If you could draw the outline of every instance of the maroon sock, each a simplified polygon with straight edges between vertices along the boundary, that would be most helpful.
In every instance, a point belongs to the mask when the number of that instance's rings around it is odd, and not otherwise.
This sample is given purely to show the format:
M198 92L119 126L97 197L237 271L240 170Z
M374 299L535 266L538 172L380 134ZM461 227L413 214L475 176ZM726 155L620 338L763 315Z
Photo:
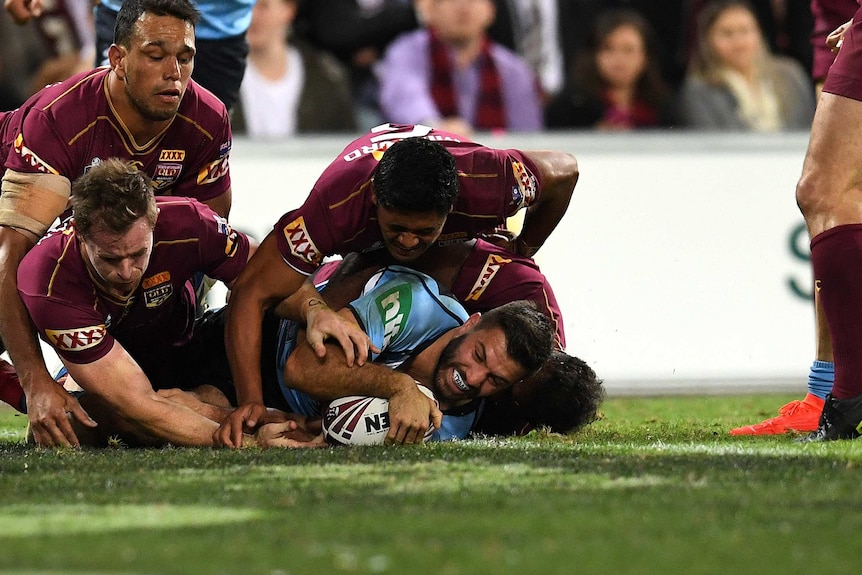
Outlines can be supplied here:
M814 272L815 286L819 293L828 324L833 344L835 375L832 393L838 400L862 395L862 224L840 225L818 235L811 241L811 260Z
M0 358L0 400L4 401L20 412L22 412L22 400L24 397L24 392L13 366Z

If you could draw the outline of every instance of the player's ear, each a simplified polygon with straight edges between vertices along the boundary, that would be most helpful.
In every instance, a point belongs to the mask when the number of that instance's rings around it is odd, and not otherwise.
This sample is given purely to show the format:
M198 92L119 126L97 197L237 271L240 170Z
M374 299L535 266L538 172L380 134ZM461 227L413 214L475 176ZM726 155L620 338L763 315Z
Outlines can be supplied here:
M463 328L465 332L472 330L478 323L481 317L480 313L476 312L476 313L471 314L465 322L461 327Z
M125 48L116 44L112 44L108 50L108 60L110 67L117 75L120 79L125 80L125 69L124 67L126 52Z

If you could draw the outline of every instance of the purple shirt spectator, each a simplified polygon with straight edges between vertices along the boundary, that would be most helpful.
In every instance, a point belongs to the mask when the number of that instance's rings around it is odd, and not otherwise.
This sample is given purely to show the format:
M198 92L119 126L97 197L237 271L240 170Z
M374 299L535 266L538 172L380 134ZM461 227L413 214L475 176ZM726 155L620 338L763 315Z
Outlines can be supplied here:
M430 37L428 30L419 30L399 36L387 49L378 72L380 83L380 104L387 121L401 123L433 123L442 119L431 94L431 70ZM497 44L491 44L491 54L500 77L507 130L512 131L538 131L543 128L542 111L535 76L524 61L513 52ZM453 67L452 78L461 117L474 125L481 80L481 66L477 60L465 68Z

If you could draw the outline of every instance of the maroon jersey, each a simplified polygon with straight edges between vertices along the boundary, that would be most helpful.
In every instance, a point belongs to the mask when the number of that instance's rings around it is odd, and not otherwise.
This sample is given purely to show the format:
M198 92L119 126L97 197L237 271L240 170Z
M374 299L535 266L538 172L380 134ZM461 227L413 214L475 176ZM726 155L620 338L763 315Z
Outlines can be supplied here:
M826 46L826 38L830 33L852 18L859 6L856 0L811 0L811 10L814 22L811 38L813 53L812 78L816 81L820 81L825 78L830 67L835 58L835 54Z
M115 339L140 363L156 362L165 348L183 344L191 338L195 314L195 296L190 280L198 271L226 282L234 280L248 260L249 244L246 236L231 229L228 223L205 205L187 198L158 198L159 213L154 230L152 255L140 284L126 300L102 291L93 281L80 253L79 238L70 223L44 237L28 253L18 268L18 290L41 336L64 360L80 364L95 362L109 352Z
M230 188L228 160L232 140L228 114L223 104L213 95L190 80L176 116L168 128L159 136L142 146L136 144L114 112L106 86L109 68L99 68L75 76L63 82L46 87L14 111L5 132L0 152L6 168L24 173L53 173L74 181L91 166L111 157L129 160L152 179L157 195L187 196L203 201L217 197Z
M371 179L378 162L387 148L398 140L413 136L421 136L439 142L454 156L459 174L460 189L457 201L448 218L438 241L442 243L466 239L505 222L506 218L537 200L541 186L535 165L521 151L492 149L464 139L456 135L422 126L391 126L387 124L356 140L346 147L340 156L325 169L302 206L283 215L275 227L279 251L288 264L302 274L311 274L325 256L355 251L362 252L383 247L383 241L372 202Z
M857 100L862 101L862 8L857 7L851 27L845 33L842 45L830 69L822 91Z
M540 311L550 318L556 331L555 345L560 349L565 349L565 336L562 316L554 293L546 278L532 259L514 254L479 238L474 248L461 267L451 287L451 292L465 307L469 313L478 312L483 313L507 303L518 300L529 300L535 303Z

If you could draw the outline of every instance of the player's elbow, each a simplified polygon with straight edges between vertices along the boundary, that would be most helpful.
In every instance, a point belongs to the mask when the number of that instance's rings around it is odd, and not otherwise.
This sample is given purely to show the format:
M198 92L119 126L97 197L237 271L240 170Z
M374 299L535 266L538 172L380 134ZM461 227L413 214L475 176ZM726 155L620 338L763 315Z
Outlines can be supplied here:
M559 177L562 183L561 187L561 194L564 194L567 202L571 197L579 178L579 167L578 162L575 156L571 154L560 152L558 162Z

